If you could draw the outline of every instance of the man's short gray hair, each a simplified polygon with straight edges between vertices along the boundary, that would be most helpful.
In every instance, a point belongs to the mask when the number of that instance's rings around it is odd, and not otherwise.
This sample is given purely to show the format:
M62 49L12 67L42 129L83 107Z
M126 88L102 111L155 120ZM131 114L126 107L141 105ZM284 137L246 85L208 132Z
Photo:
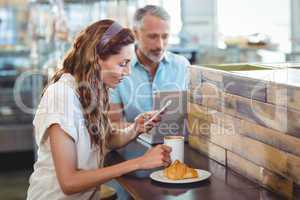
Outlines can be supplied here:
M135 28L139 27L143 24L143 20L144 16L148 15L155 16L165 21L170 21L170 16L167 11L163 8L155 5L146 5L145 7L137 9L137 10L134 15L133 23L133 27Z

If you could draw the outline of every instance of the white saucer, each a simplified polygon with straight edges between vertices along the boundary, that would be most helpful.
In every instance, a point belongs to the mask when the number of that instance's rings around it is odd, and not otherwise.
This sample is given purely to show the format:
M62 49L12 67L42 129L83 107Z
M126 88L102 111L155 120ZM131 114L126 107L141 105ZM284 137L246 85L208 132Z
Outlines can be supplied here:
M211 175L211 173L207 171L199 169L195 169L198 173L199 177L195 178L186 179L178 180L173 180L169 179L163 175L163 170L159 170L154 172L150 174L150 178L156 181L164 183L191 183L201 181L208 179Z

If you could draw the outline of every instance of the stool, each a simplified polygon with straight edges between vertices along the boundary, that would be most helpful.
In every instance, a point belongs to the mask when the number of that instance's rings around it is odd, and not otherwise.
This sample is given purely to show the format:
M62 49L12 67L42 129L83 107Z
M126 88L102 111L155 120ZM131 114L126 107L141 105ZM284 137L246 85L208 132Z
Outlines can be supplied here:
M107 185L103 184L101 185L100 194L101 200L116 200L117 198L117 194L115 189Z

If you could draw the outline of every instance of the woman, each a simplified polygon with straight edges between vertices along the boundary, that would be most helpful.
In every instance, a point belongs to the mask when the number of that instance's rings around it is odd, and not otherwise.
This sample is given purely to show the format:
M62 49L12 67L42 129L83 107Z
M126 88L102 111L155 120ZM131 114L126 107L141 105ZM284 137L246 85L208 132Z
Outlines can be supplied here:
M152 168L170 165L170 148L163 145L159 145L146 152L143 156L108 167L102 168L103 158L108 150L122 147L138 136L142 132L149 131L160 119L156 119L144 127L145 118L151 117L154 113L145 113L138 116L133 125L123 130L113 130L107 115L108 109L108 88L114 88L130 72L129 64L133 47L134 38L131 31L110 20L101 20L89 26L77 36L73 45L64 58L62 69L58 70L43 94L34 119L35 135L38 147L38 159L34 166L34 171L31 176L27 199L99 199L99 187L102 183L135 170Z

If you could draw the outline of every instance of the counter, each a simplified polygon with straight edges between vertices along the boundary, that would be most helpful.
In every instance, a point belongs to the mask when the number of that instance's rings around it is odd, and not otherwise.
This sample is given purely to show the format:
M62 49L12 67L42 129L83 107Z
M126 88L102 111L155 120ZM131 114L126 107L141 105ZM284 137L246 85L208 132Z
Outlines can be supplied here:
M300 100L300 69L296 66L291 67L287 64L277 65L253 65L249 64L239 65L230 65L208 66L207 67L193 66L189 68L190 81L189 86L188 114L189 138L189 145L193 148L231 169L239 173L253 181L287 199L293 199L300 184Z

